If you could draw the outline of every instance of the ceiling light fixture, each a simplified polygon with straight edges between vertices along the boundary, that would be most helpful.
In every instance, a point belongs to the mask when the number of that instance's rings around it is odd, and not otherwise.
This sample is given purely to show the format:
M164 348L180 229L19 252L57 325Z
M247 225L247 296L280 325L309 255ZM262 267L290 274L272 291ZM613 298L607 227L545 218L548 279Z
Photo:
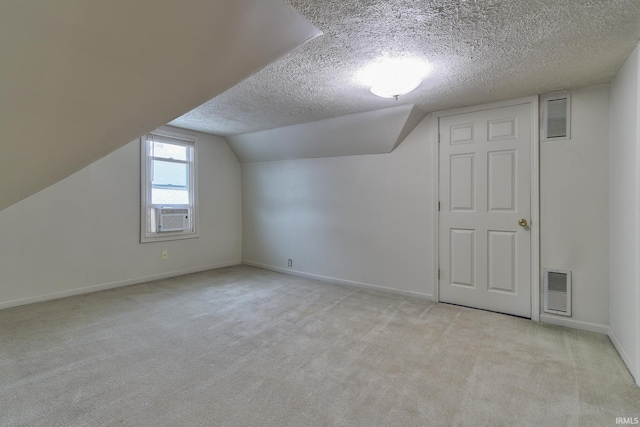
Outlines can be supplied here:
M371 87L370 91L376 95L385 98L397 98L414 90L420 85L423 79L430 71L429 67L425 62L413 57L407 57L393 58L383 57L362 69L357 75L357 79L363 84Z

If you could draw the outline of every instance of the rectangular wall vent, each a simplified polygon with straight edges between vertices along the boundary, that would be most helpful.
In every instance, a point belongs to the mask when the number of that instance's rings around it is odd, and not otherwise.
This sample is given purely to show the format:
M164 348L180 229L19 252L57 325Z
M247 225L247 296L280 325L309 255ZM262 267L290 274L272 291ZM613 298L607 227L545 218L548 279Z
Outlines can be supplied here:
M549 97L543 100L543 141L560 140L565 140L570 139L570 96L566 93L565 95Z
M567 316L571 316L571 271L550 269L544 269L544 305L543 312Z
M188 208L179 208L175 209L164 208L159 210L158 227L157 231L159 232L182 231L190 229L190 217Z

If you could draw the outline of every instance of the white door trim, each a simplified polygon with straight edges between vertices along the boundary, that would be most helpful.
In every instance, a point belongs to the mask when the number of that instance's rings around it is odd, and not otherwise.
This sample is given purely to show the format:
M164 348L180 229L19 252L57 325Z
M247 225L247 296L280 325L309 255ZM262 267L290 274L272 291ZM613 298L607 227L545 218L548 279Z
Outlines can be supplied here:
M534 96L486 104L442 111L433 113L430 119L433 131L433 139L436 144L435 155L432 160L433 180L434 185L433 192L436 196L434 203L436 212L434 224L434 234L437 248L434 252L434 275L433 279L434 287L434 299L440 302L439 289L439 247L440 243L439 234L439 172L440 168L439 161L439 118L448 116L522 104L530 104L531 116L531 218L530 226L531 246L531 320L540 321L540 279L541 275L540 268L540 198L539 175L539 100L538 96Z

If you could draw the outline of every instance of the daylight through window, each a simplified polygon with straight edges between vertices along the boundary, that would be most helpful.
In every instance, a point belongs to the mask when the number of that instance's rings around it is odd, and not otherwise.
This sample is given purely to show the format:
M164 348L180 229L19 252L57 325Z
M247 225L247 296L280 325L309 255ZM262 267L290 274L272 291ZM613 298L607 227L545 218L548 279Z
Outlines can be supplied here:
M179 135L157 132L147 134L141 139L142 169L142 222L141 242L194 237L196 232L195 173L195 140L187 135Z

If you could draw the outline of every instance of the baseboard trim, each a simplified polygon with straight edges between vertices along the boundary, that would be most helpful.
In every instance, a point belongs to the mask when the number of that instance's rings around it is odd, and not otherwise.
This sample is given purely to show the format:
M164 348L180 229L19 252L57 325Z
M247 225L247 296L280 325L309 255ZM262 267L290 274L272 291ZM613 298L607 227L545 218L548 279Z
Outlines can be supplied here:
M587 322L575 320L575 319L566 318L543 313L540 313L540 322L547 323L571 328L581 330L608 335L609 327L605 325Z
M100 284L48 294L27 298L8 301L4 302L0 302L0 310L13 307L52 300L110 289L127 286L189 274L242 264L240 260L229 261L203 266L169 272L113 282Z
M242 264L245 265L295 276L319 280L325 282L338 285L353 287L370 290L374 290L386 293L412 297L425 300L435 301L434 296L430 294L408 291L371 284L347 280L309 273L304 272L287 268L283 268L242 259Z
M611 328L609 328L608 334L609 338L613 344L632 376L635 380L637 385L640 387L640 373L634 363L632 359L628 354Z

